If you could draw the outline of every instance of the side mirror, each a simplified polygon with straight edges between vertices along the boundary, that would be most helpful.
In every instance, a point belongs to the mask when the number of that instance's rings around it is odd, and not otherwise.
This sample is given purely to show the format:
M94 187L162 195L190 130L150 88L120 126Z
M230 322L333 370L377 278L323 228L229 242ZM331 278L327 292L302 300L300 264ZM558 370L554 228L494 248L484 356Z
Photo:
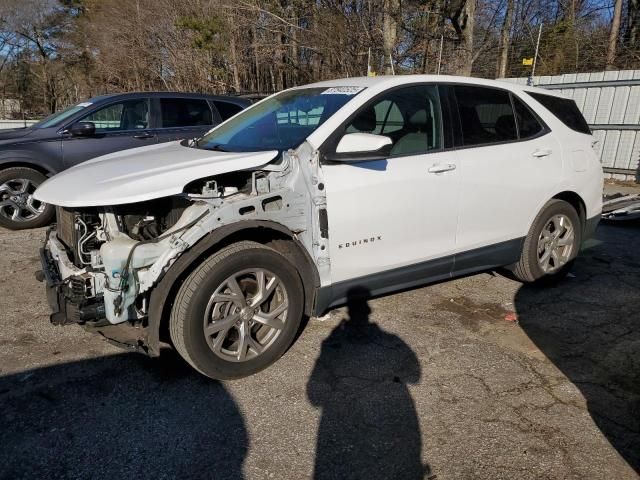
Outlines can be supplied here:
M359 161L365 159L371 159L385 156L389 153L386 147L390 147L393 143L390 137L381 135L366 133L351 133L343 136L336 147L336 154L332 156L329 160L336 161Z
M69 131L72 136L84 137L93 136L95 133L96 128L94 122L77 122L71 126Z
M385 146L392 145L392 141L389 137L381 135L366 133L351 133L343 136L336 149L336 153L366 153L377 152L384 148Z

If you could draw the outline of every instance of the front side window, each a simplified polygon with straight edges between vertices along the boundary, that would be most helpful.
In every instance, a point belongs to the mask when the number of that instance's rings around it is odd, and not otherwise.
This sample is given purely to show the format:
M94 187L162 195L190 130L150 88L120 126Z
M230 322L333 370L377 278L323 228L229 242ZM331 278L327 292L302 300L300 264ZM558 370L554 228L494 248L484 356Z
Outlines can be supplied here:
M162 98L160 101L162 116L162 128L190 127L197 126L206 126L213 125L213 118L212 113L207 101L200 99L176 98Z
M392 139L391 155L408 155L424 153L428 151L440 149L442 145L441 111L437 87L433 85L419 85L397 89L385 94L370 105L364 107L346 127L345 133L367 133L383 135Z
M464 146L475 146L517 140L518 136L514 114L509 93L507 91L483 87L456 85L454 89L458 106Z
M208 133L197 142L198 148L227 151L241 151L288 150L298 146L325 121L363 89L358 87L326 87L295 89L283 92L272 97L243 111L233 118Z
M526 92L540 103L567 126L575 131L590 135L591 131L588 124L574 101L569 99L542 94L535 92Z
M80 121L85 122L91 122L95 124L96 131L101 132L108 132L146 129L149 125L149 107L147 99L140 99L115 103L98 110L82 118Z

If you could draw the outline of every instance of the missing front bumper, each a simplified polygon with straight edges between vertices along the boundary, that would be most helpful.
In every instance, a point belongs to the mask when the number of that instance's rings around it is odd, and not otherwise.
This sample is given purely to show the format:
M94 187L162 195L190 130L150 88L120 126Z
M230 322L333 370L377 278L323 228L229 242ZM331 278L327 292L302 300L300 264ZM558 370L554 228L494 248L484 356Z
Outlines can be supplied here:
M159 356L159 348L149 348L148 333L148 328L142 324L135 325L128 322L115 325L110 324L105 318L105 312L104 303L99 299L83 301L80 296L80 287L73 282L85 282L79 277L69 277L62 279L57 263L46 246L40 250L40 255L42 270L36 273L36 278L44 282L47 300L51 309L50 320L53 325L60 325L79 324L88 331L99 334L111 343L124 349L136 351L151 356Z

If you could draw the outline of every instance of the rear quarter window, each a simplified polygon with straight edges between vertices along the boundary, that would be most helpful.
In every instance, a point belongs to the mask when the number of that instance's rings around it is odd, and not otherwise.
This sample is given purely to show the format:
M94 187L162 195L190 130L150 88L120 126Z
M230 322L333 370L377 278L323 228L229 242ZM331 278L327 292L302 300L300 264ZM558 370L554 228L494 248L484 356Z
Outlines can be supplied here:
M213 101L213 102L217 109L223 121L226 120L242 110L243 108L240 106L230 102L218 101Z
M569 99L542 94L535 92L525 92L540 103L568 127L575 131L586 134L592 134L589 126L574 101Z

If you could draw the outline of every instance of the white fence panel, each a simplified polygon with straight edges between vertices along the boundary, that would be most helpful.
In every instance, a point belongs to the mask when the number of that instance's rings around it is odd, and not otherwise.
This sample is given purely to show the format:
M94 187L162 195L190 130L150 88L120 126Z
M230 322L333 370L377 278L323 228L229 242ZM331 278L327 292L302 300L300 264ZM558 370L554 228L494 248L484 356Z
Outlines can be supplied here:
M19 128L23 128L37 123L37 120L4 120L0 119L0 130L6 129Z

